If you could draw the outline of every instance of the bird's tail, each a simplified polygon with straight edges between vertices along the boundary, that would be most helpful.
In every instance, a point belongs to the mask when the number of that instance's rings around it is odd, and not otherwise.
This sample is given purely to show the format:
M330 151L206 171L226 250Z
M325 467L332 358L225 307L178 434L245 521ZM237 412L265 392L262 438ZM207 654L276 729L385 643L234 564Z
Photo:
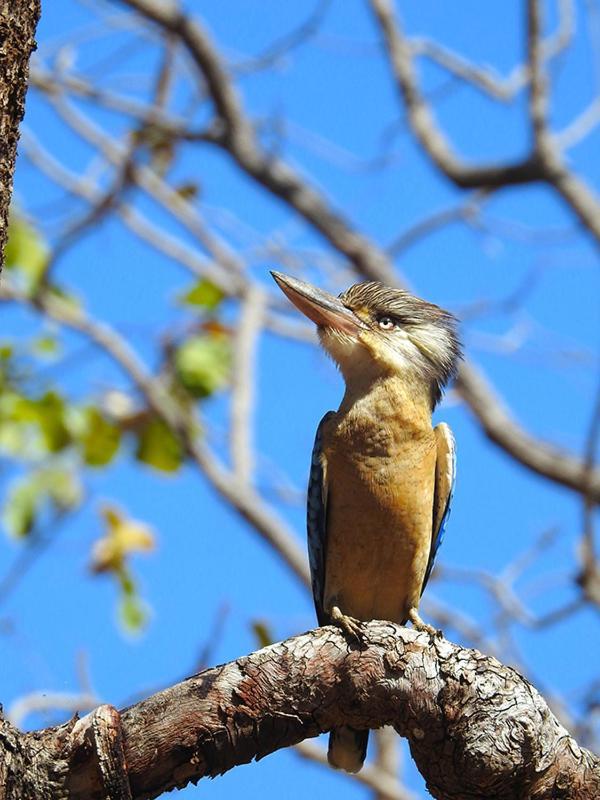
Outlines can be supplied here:
M352 773L358 772L361 768L366 756L369 730L357 730L349 726L345 726L331 731L329 739L328 756L329 764L336 768Z

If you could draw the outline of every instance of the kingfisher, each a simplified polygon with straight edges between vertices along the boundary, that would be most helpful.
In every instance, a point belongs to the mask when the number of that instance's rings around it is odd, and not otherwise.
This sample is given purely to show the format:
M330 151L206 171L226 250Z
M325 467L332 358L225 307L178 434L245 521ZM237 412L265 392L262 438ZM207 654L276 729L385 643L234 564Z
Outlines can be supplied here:
M380 618L404 625L409 620L417 630L437 634L418 614L419 602L431 573L449 514L455 478L455 444L451 430L445 422L432 427L432 415L445 386L455 373L462 352L455 315L406 291L374 282L356 283L338 297L288 275L272 271L273 278L290 301L316 325L321 345L337 364L345 381L345 392L338 410L326 413L318 426L312 454L307 503L308 548L313 596L319 625L336 624L350 637L360 640L362 622ZM328 758L330 765L349 772L359 772L366 756L368 732L344 726L330 732Z

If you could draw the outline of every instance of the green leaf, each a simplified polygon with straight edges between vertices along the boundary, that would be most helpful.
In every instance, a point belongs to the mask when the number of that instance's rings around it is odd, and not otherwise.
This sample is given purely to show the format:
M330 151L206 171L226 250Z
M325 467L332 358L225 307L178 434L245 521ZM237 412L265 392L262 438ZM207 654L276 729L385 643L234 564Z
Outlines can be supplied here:
M21 275L28 291L35 291L44 273L48 260L49 250L47 245L40 233L31 223L13 212L10 219L7 244L5 250L5 264L8 269L18 271Z
M136 584L131 573L125 565L117 573L121 596L119 602L119 621L126 633L133 634L139 634L148 622L149 614L149 607L142 599L139 594Z
M3 340L0 344L0 360L4 361L8 361L13 355L14 350L13 346L11 342L7 340Z
M175 472L180 466L183 460L183 454L181 444L170 429L163 421L152 417L139 432L136 458L158 470L165 472Z
M31 344L31 351L36 355L46 358L54 358L59 354L60 348L58 340L54 337L50 335L43 335L34 339Z
M231 366L231 348L229 336L222 333L211 333L192 338L184 342L177 350L175 356L175 368L179 379L184 387L196 398L205 398L226 387L229 381Z
M45 491L47 496L56 510L65 511L75 507L80 504L82 497L82 488L79 479L76 474L70 470L62 468L51 468L39 472L41 489Z
M2 522L9 534L18 538L26 537L32 530L40 513L48 507L58 512L65 512L80 504L82 496L82 488L76 475L68 469L60 468L46 468L31 472L11 486L7 495L2 512Z
M201 279L187 292L179 297L181 303L201 308L208 311L214 310L221 302L225 296L221 289L209 280L205 279Z
M42 435L39 444L46 452L55 453L61 451L71 443L71 437L65 422L65 404L63 398L55 392L49 391L39 398L31 398L14 394L7 422L15 424L34 425Z
M85 463L90 466L99 467L107 465L113 459L119 448L121 437L120 429L103 416L97 408L91 406L84 409L84 417L83 432L80 436L79 443Z
M47 447L50 452L57 452L65 448L71 441L70 434L65 423L65 405L61 396L54 392L49 391L36 403L37 407L37 420L41 430Z
M123 595L120 600L119 605L119 620L125 631L130 634L139 634L147 624L149 615L147 606L136 593L135 595Z
M34 526L38 507L38 494L37 487L31 483L25 481L14 485L8 491L2 512L2 522L4 527L10 535L16 538L24 538L30 533Z

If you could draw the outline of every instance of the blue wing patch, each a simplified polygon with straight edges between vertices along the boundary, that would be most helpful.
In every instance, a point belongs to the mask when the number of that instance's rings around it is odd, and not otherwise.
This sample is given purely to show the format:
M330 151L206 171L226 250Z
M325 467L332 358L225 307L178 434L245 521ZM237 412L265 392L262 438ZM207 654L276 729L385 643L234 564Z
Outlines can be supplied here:
M325 564L327 529L327 490L326 467L323 459L322 448L322 431L324 423L334 412L330 411L322 419L318 426L312 453L307 500L307 531L309 560L313 597L319 625L328 624L329 620L324 611L323 604L325 581Z
M432 528L432 540L430 554L421 592L423 592L431 574L437 553L443 541L446 526L449 518L454 490L456 474L456 460L455 441L449 426L441 422L434 430L436 437L437 453Z

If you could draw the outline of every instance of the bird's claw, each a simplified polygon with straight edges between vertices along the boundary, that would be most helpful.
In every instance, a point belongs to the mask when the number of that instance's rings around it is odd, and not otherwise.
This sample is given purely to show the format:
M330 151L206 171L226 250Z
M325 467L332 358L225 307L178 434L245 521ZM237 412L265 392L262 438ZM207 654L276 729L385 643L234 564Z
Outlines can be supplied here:
M442 630L436 628L423 621L416 608L410 609L408 617L412 624L413 628L420 632L426 632L431 636L437 638L443 637L443 633Z
M359 620L345 614L336 606L334 606L331 611L330 615L332 624L338 626L349 638L354 640L359 643L363 643L364 637L362 624Z

